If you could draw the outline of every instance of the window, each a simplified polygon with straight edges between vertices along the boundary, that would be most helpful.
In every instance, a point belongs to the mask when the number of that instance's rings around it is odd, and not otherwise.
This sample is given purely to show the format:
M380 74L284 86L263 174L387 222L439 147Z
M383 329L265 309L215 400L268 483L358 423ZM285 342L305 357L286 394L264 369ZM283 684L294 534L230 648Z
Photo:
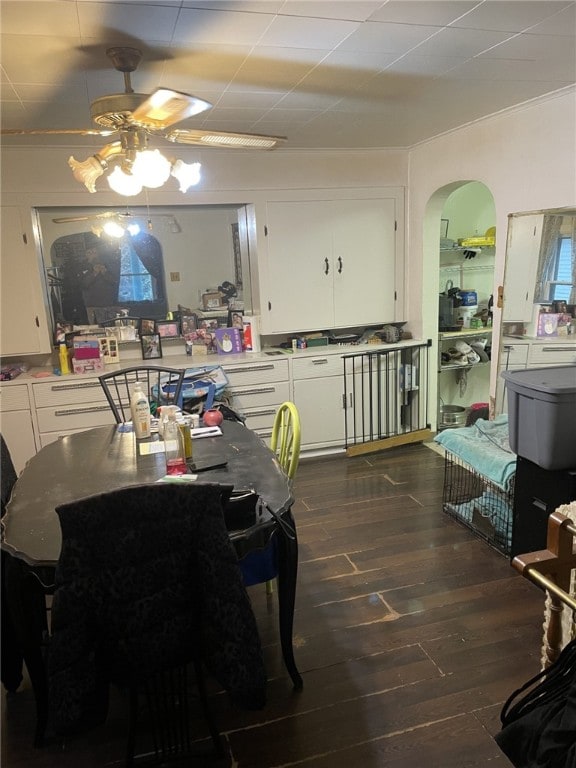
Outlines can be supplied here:
M572 242L570 237L562 236L559 240L557 252L553 279L550 284L550 301L561 300L569 301L572 289Z
M118 303L127 303L139 301L151 301L157 297L154 288L152 276L141 261L133 247L129 238L125 238L125 242L120 245L121 266L118 293Z

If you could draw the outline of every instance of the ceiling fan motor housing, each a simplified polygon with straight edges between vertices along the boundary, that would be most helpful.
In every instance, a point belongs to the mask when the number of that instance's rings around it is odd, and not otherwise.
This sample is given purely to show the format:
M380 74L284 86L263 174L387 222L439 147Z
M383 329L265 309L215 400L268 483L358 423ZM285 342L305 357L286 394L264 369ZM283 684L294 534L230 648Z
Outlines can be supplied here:
M132 116L133 111L143 103L148 97L148 95L136 93L124 93L104 96L96 99L91 105L91 116L95 123L107 129L117 129L129 125L133 123Z

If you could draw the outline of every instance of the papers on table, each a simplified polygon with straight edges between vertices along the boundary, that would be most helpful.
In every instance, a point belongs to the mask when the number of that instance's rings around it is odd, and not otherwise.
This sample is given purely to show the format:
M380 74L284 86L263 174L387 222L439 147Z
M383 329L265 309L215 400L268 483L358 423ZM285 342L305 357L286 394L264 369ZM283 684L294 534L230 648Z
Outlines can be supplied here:
M222 429L218 426L214 426L210 427L200 427L191 429L192 438L212 437L222 435Z

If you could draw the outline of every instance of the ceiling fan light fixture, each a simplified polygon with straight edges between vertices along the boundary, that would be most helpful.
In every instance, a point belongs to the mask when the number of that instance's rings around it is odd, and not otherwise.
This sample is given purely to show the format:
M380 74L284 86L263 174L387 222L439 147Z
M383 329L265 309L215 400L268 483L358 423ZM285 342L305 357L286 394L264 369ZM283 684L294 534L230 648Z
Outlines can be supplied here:
M72 170L74 178L79 182L85 185L89 192L94 193L96 192L95 182L104 172L107 165L103 165L96 156L92 156L81 162L77 161L72 155L68 160L68 164Z
M139 194L142 190L142 184L139 178L134 175L127 174L118 166L107 177L110 188L115 192L124 196L133 196Z
M108 221L103 225L103 230L108 236L119 239L123 237L125 233L125 229L116 221Z
M179 183L179 190L184 193L192 186L198 185L201 177L201 164L197 162L189 164L177 159L172 165L171 174Z
M159 188L169 179L171 171L171 164L158 149L153 150L145 150L137 152L135 159L132 166L132 175L138 179L142 185L151 188Z

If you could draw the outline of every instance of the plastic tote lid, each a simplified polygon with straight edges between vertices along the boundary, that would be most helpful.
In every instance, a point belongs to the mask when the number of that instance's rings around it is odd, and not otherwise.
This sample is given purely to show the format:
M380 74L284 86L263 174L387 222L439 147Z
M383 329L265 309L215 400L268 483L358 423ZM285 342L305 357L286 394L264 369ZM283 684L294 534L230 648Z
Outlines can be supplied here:
M542 395L569 396L576 394L576 365L569 366L549 367L504 371L500 374L506 381L509 388L527 395L539 393Z

